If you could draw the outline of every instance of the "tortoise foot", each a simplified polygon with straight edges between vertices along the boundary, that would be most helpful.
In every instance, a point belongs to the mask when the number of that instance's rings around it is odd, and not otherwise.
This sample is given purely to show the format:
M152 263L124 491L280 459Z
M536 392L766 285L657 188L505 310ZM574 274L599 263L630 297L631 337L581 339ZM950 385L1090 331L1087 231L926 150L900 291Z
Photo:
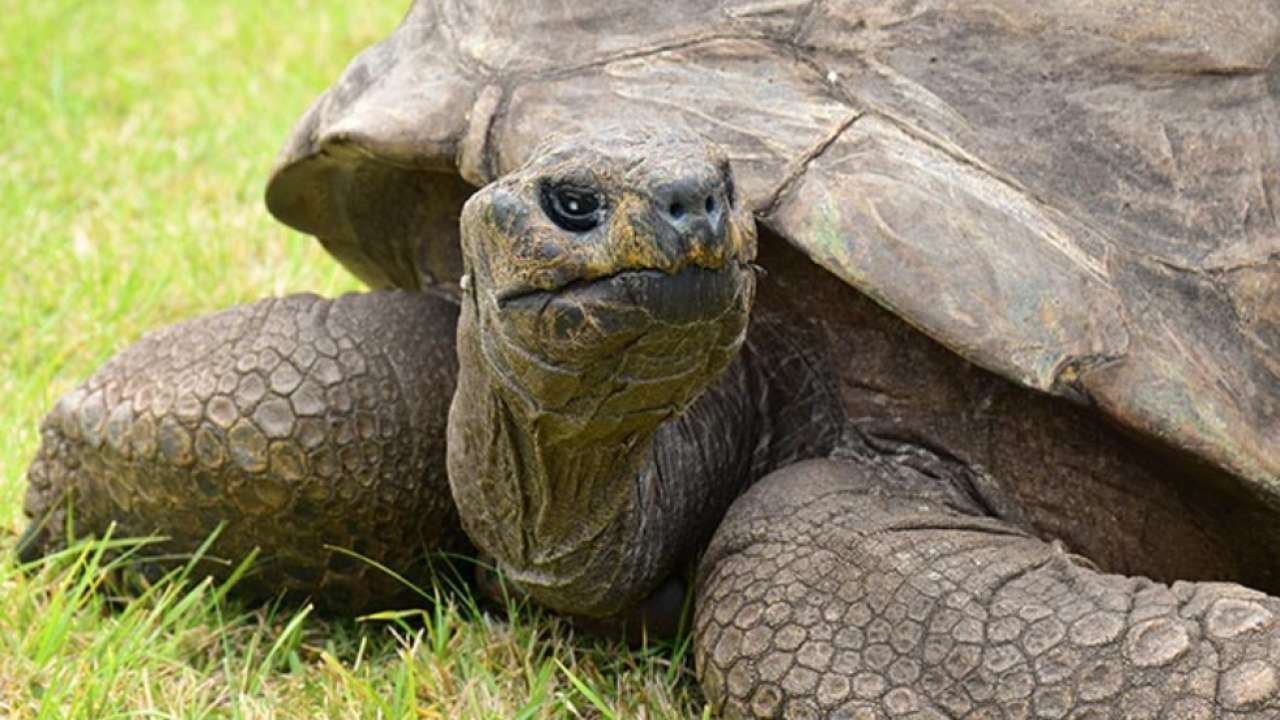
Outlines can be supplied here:
M403 589L398 582L359 557L371 558L411 577L420 577L423 552L458 546L461 534L444 473L445 427L456 374L454 351L455 307L417 292L379 292L327 300L309 294L264 300L156 331L108 361L92 378L58 401L42 425L42 445L30 468L26 511L33 523L19 551L28 560L63 544L68 509L78 535L102 534L114 521L118 535L160 535L163 554L190 553L221 526L211 554L227 563L208 562L211 575L228 573L255 548L262 553L241 588L253 594L289 593L313 596L323 606L352 611L383 602Z
M735 503L703 559L695 627L695 658L708 699L728 717L961 718L1270 718L1280 712L1280 600L1235 584L1178 582L1170 586L1139 578L1100 573L1056 544L1043 542L1001 521L956 510L938 495L897 491L853 465L823 460L795 465L770 475Z

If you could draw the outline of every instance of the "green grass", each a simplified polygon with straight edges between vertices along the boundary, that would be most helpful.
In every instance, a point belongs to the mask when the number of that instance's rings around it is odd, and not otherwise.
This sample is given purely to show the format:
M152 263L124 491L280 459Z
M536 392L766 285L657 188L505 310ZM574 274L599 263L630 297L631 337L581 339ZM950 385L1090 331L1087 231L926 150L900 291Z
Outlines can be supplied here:
M213 717L270 718L353 717L416 718L697 717L701 705L685 657L671 646L635 651L575 636L564 624L531 608L512 607L505 613L481 612L467 592L426 588L421 608L354 621L319 617L306 606L247 607L184 569L155 583L121 591L136 541L116 539L75 547L30 572L19 572L10 555L21 520L25 466L36 450L38 421L46 408L111 355L149 329L267 295L307 290L333 295L359 286L309 238L287 231L268 216L260 199L266 174L292 123L356 52L389 32L404 9L398 0L367 8L365 3L289 0L219 2L46 0L9 3L0 17L0 424L6 430L0 449L0 718Z

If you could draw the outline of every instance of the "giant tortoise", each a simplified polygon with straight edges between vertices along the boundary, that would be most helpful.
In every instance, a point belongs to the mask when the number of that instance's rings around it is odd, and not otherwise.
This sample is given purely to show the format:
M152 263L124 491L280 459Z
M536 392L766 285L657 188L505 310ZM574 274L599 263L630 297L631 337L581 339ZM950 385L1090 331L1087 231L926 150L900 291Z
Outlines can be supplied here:
M341 547L414 577L424 551L475 548L526 595L593 628L664 627L687 583L694 583L696 668L710 702L726 715L768 717L1272 717L1280 712L1280 598L1280 449L1280 6L1273 0L817 0L567 3L418 1L391 37L361 55L295 127L266 192L276 217L316 238L373 291L331 300L303 295L262 301L159 331L119 355L51 410L31 469L25 557L57 545L69 510L79 531L161 532L181 551L223 525L215 551L233 558L263 548L249 591L291 590L348 611L391 602L397 583Z

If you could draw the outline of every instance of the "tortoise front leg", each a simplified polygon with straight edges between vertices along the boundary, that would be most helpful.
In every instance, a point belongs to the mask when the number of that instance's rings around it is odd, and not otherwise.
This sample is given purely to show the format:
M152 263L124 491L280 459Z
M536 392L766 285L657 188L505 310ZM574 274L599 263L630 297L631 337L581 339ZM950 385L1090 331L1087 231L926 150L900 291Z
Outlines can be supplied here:
M696 660L707 695L728 717L963 718L1264 718L1280 714L1280 600L1235 584L1179 582L1169 586L1142 579L1100 573L1080 560L999 520L959 508L937 491L885 486L885 479L858 465L822 460L793 465L764 479L734 504L702 561L696 623Z
M346 548L420 579L423 551L458 546L461 534L445 476L445 427L457 372L455 349L456 306L420 293L385 291L328 300L310 294L263 300L153 332L109 361L89 380L59 400L42 425L42 445L29 470L26 512L33 522L19 553L28 560L63 543L66 511L70 508L77 534L99 534L116 522L118 535L168 536L163 552L192 552L221 524L225 525L212 551L231 565L209 565L215 576L258 547L263 554L243 587L251 592L312 594L324 605L350 611L388 600L403 587L376 568L331 547Z

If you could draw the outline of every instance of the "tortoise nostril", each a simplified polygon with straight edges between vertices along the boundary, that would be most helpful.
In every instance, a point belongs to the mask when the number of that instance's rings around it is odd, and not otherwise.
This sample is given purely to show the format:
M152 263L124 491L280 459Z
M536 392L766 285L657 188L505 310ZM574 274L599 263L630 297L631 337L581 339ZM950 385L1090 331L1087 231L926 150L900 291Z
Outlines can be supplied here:
M716 204L714 196L708 195L705 201L705 209L708 214L713 213L716 208Z
M668 211L672 218L680 219L685 213L685 208L683 204L679 202L674 202L669 205Z

